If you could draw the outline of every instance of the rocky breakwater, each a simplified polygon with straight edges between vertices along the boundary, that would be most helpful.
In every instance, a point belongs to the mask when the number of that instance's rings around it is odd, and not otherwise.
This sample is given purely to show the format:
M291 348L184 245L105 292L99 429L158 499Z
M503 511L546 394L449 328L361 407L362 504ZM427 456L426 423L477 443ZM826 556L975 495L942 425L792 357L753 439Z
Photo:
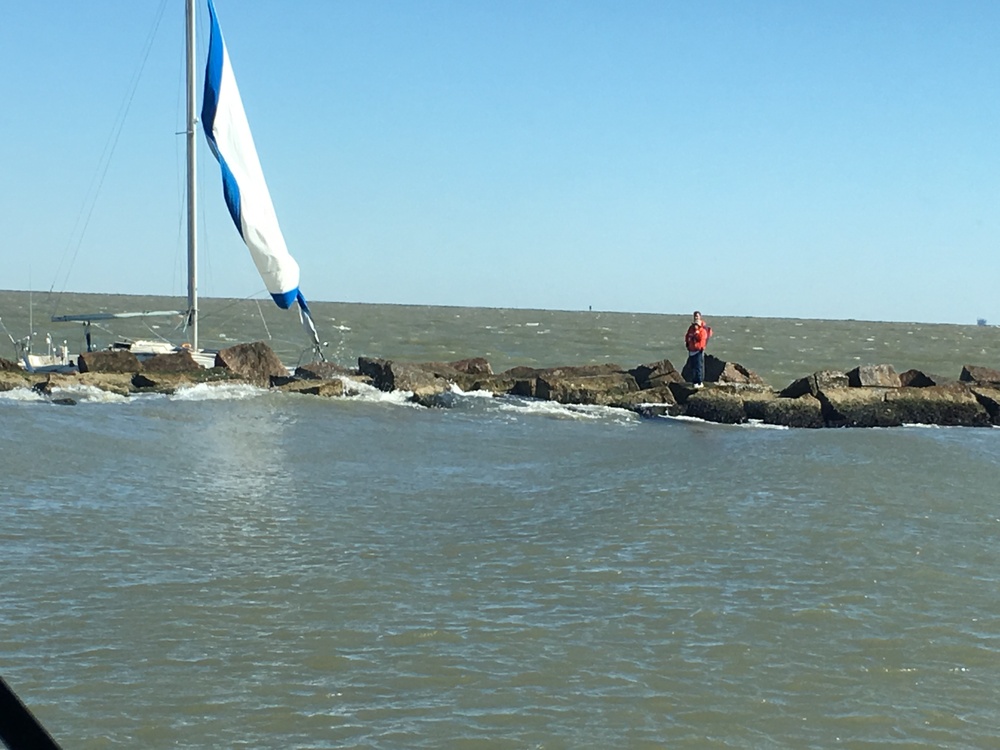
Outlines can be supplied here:
M616 364L606 364L544 368L516 367L494 375L488 361L479 358L447 363L407 363L360 357L358 372L380 390L411 390L413 401L430 408L451 405L453 384L465 391L487 391L495 395L534 398L568 404L592 404L629 409L645 417L686 415L717 423L738 424L753 421L779 426L810 428L833 427L883 427L919 424L950 426L1000 426L1000 371L968 364L954 381L911 369L899 375L891 364L863 365L848 371L819 371L798 380L778 392L770 387L751 369L707 355L706 360L706 387L698 390L667 360L626 368Z
M351 383L365 382L383 391L406 391L413 402L428 407L446 407L455 403L456 387L462 391L486 391L498 397L521 397L578 405L597 405L627 409L646 417L684 415L718 423L737 424L753 421L786 427L887 427L911 424L954 426L1000 426L1000 371L968 364L954 380L914 370L897 373L892 364L864 365L848 371L823 370L799 379L777 392L745 366L706 355L706 387L697 389L666 359L629 368L613 363L542 368L518 366L496 374L487 359L474 358L448 362L414 363L360 356L356 370L325 361L301 366L292 375L264 342L239 345L220 351L212 369L202 369L186 351L160 356L140 362L129 352L97 352L81 355L79 374L27 374L15 364L0 359L0 391L25 386L47 395L79 384L125 395L141 393L173 393L179 388L200 383L246 383L293 393L329 397L353 395ZM61 397L59 403L73 403L72 398Z
M53 397L57 393L72 392L75 387L91 387L124 396L146 393L172 394L181 388L202 384L247 384L315 395L330 396L344 396L344 382L338 377L347 371L333 365L323 370L328 363L317 363L315 370L302 377L290 377L288 371L270 347L262 342L237 345L217 352L213 368L202 368L187 351L159 355L140 361L129 351L100 351L81 354L78 360L79 373L31 373L8 361L0 359L0 391L18 388L30 388L43 395L51 397L55 403L71 405L76 400L68 396Z
M956 380L911 370L898 374L891 364L862 365L848 371L819 371L795 381L779 392L756 388L750 390L723 384L712 385L690 396L684 404L685 414L714 422L737 424L753 420L774 425L809 428L832 427L890 427L911 424L981 427L1000 425L1000 371L971 365L965 366Z
M628 368L613 363L541 368L518 366L496 374L484 358L466 359L448 363L407 363L375 358L360 357L358 373L383 391L403 390L412 392L411 400L427 407L447 406L452 402L453 385L464 391L486 391L494 395L541 399L565 404L596 405L629 409L644 414L683 414L690 399L698 392L667 359ZM717 384L748 393L770 392L760 377L740 365L722 362L709 356L708 373Z

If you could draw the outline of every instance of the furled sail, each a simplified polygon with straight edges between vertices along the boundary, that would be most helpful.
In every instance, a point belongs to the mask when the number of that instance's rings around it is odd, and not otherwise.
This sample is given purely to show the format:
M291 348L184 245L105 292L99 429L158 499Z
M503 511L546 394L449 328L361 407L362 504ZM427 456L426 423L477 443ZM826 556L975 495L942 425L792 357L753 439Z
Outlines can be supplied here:
M319 340L306 301L299 288L299 266L287 249L268 190L212 0L208 0L211 22L210 37L201 118L208 142L221 167L224 195L231 217L247 246L269 293L280 308L287 309L294 303L298 305L303 324L311 337L317 353L321 355Z

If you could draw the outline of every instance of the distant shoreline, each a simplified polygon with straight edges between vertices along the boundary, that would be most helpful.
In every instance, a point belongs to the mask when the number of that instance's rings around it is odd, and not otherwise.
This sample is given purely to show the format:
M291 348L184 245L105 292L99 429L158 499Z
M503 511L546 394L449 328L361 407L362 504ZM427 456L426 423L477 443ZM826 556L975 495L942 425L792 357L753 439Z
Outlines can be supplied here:
M691 311L673 312L661 312L606 310L581 308L547 308L423 303L336 301L316 299L309 299L310 306L323 305L336 305L350 307L382 307L415 309L476 310L486 310L547 313L588 313L594 315L648 316L670 318L689 318ZM878 320L858 318L823 318L788 316L761 316L712 313L707 312L705 316L717 320L798 321L814 323L869 323L875 325L882 324L987 328L998 327L989 323L979 323L980 319L967 323L897 320ZM0 289L0 294L18 294L50 297L71 295L86 298L103 298L183 300L183 295L115 293L69 291L55 292L12 289ZM202 295L199 300L220 303L264 302L273 304L267 296L227 297L218 297ZM0 319L4 315L0 309Z

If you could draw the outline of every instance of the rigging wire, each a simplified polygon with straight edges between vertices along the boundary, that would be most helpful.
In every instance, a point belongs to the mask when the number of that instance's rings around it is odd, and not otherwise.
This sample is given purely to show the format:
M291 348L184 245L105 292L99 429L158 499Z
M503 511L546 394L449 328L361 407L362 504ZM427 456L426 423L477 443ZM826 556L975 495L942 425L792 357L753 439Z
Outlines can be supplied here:
M56 269L55 276L46 298L46 305L51 301L50 314L56 314L56 303L52 297L67 255L72 251L68 266L58 294L65 292L72 269L83 243L83 240L97 204L100 193L140 81L151 52L153 43L164 16L168 0L161 0L150 31L143 45L138 66L133 75L99 160L96 171L74 224L69 240Z

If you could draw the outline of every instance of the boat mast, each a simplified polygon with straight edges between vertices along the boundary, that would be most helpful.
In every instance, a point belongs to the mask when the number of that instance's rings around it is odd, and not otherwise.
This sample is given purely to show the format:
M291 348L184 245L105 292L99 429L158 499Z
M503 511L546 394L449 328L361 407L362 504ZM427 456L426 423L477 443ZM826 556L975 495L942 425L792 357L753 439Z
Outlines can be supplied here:
M196 110L195 31L195 15L194 0L186 0L186 90L187 98L186 131L187 179L187 239L188 261L188 323L191 333L191 345L194 350L198 349L197 247L196 232L196 140L197 118Z

